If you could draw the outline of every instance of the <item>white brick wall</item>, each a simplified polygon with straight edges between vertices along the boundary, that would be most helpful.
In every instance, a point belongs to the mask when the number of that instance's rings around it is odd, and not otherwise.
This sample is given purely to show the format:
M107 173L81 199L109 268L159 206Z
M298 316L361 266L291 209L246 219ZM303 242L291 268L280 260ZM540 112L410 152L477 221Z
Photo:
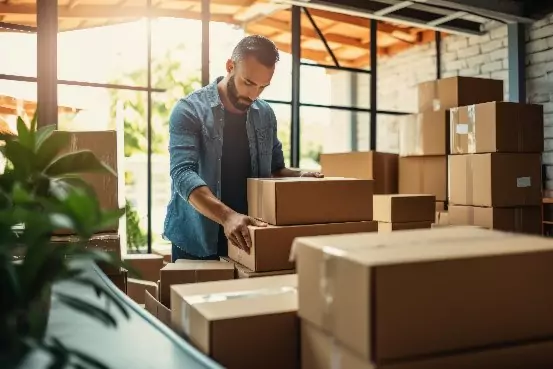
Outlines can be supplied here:
M503 79L505 87L505 100L508 97L507 26L490 23L486 26L491 30L486 35L466 37L458 36L444 37L442 44L442 76L447 77L459 75ZM378 70L378 110L395 110L409 112L415 112L417 108L417 84L424 81L436 79L436 56L435 43L414 47L392 57L379 59ZM548 165L546 173L546 187L553 190L553 14L528 26L526 39L527 67L527 93L529 102L543 104L545 114L544 119L545 151L543 157L544 164ZM393 116L379 115L377 131L377 149L383 151L398 152L398 123L401 118ZM369 118L368 114L360 114L359 121L358 146L359 150L366 150L369 146L369 137L368 132ZM359 77L357 106L369 106L369 87L370 77ZM349 75L342 72L332 76L336 83L332 85L342 91L332 94L338 96L350 95L343 89L349 89ZM330 139L324 146L325 152L344 151L343 141L338 149Z

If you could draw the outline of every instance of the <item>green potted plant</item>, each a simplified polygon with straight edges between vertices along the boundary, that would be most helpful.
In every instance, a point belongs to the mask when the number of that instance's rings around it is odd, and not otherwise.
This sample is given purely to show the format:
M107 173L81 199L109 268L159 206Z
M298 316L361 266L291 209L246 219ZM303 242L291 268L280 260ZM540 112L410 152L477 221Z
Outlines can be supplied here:
M50 353L53 360L52 368L63 368L70 358L104 369L101 362L78 351L66 347L59 341L53 338L47 340L45 334L49 314L51 298L55 298L70 307L112 326L118 324L108 309L102 309L76 297L59 292L53 292L52 286L58 281L71 280L96 290L97 295L113 303L128 317L126 310L109 290L82 275L84 271L76 259L92 260L118 266L123 265L119 257L99 250L85 248L86 241L103 227L114 222L124 213L124 209L113 211L102 210L93 191L78 175L88 172L103 172L115 175L114 171L103 163L90 151L62 153L69 146L69 132L54 132L53 125L37 129L36 116L28 127L22 119L18 119L17 136L4 135L0 137L4 144L1 149L7 163L0 178L0 368L16 367L31 350L42 350ZM51 242L52 233L60 228L73 230L81 242L67 246L59 246Z

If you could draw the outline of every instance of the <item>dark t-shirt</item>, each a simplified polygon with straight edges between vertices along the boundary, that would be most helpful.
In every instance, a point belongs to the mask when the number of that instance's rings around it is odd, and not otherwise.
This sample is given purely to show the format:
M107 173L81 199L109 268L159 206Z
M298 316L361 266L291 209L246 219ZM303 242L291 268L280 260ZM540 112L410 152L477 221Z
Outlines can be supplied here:
M225 120L223 134L223 143L221 163L221 201L226 205L235 211L242 214L247 214L248 210L247 201L247 178L250 177L251 169L251 160L246 125L246 114L235 114L225 110ZM223 228L221 225L219 232L218 252L220 256L226 256L228 252L227 240L224 234Z

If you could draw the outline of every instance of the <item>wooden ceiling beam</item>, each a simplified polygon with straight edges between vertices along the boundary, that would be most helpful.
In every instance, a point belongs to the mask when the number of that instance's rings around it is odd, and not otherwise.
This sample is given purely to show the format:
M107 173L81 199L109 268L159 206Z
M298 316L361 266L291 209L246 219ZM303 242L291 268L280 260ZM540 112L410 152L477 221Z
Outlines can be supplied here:
M369 43L365 43L358 39L353 37L330 33L323 32L326 41L336 43L347 46L368 50L369 46ZM254 23L253 25L261 26L270 28L284 32L289 33L291 32L291 25L289 22L277 20L272 18L266 18ZM301 27L301 34L307 38L320 40L320 39L317 33L313 28L307 27Z
M192 11L160 8L152 9L148 12L146 7L136 6L131 6L119 7L103 5L77 5L70 9L63 6L59 6L58 13L59 18L74 18L87 19L100 18L104 19L119 18L137 18L151 16L155 18L162 17L190 19L201 20L201 13ZM36 15L36 5L32 4L8 4L0 3L0 15ZM233 24L239 24L234 19L232 15L222 14L211 14L211 21L223 22Z

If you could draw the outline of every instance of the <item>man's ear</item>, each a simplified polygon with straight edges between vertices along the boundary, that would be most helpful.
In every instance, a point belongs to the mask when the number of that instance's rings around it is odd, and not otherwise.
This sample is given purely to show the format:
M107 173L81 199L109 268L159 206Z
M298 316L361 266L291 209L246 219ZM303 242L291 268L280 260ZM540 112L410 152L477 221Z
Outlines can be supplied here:
M227 73L231 73L233 70L235 66L233 61L230 59L228 59L226 63L226 69Z

